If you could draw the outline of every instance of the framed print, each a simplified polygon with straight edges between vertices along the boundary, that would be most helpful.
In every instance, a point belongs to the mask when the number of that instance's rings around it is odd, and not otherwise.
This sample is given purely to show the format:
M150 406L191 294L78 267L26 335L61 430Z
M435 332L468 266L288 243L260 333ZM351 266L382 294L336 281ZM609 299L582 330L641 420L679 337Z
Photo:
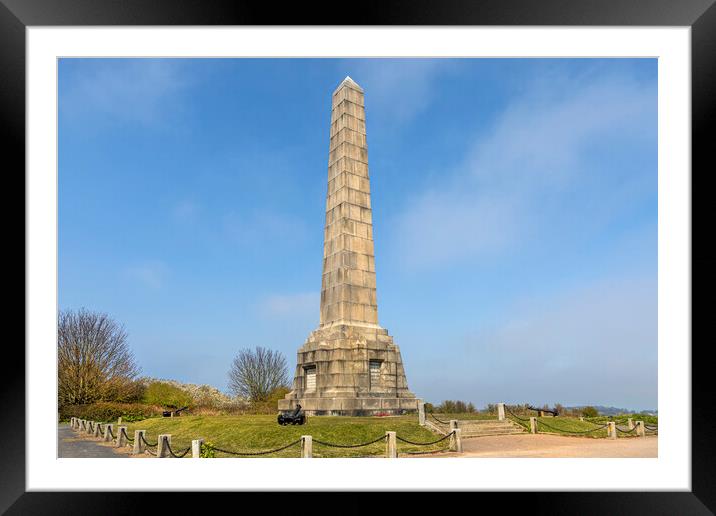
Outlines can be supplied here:
M277 9L254 3L98 3L1 0L2 111L8 151L25 179L25 353L5 375L1 508L11 513L140 511L149 498L173 492L219 491L508 491L542 513L559 504L564 513L602 513L615 508L657 514L709 514L716 507L707 348L693 333L692 271L711 264L707 257L693 261L692 225L709 219L693 185L697 170L705 177L716 86L716 9L712 1L664 2L431 2L370 4L340 12L315 4Z

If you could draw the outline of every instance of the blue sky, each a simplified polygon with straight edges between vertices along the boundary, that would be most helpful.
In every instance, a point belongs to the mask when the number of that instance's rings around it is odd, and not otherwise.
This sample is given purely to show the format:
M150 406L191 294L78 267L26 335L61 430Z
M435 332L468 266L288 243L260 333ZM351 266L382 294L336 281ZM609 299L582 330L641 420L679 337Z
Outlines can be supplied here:
M347 74L365 89L380 324L388 329L401 349L410 389L425 400L464 399L481 406L489 402L599 404L641 409L657 408L657 60L647 59L60 59L59 69L59 308L105 311L124 325L144 375L210 384L226 391L229 364L239 348L259 345L283 351L293 371L296 350L318 323L331 93Z

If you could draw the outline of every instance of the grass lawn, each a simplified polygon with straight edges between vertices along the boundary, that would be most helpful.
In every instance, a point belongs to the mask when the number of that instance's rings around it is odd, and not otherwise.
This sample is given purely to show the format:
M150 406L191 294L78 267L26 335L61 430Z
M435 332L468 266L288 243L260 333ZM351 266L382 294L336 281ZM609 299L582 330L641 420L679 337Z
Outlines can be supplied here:
M603 424L609 421L613 421L620 425L626 425L630 417L634 421L632 422L642 421L647 425L653 426L658 424L658 416L655 416L643 414L632 414L630 415L619 415L610 417L606 416L601 416L585 418L588 421L596 423Z
M590 432L585 432L594 429L606 423L594 423L586 421L581 421L577 418L565 417L537 417L537 428L539 433L562 433L570 435L579 435L584 437L603 438L607 438L607 428L604 428Z
M243 415L239 416L184 416L172 418L153 418L127 424L128 435L133 439L135 430L146 430L146 440L155 444L159 434L171 434L172 450L178 454L191 445L191 440L201 438L215 446L226 450L240 452L254 452L278 448L298 439L303 435L311 435L313 439L313 457L346 457L385 456L385 440L360 448L333 448L318 444L315 440L344 445L365 443L384 435L386 431L397 431L397 436L418 443L434 441L442 437L418 425L416 416L384 417L341 417L317 416L309 417L304 425L279 426L274 415ZM398 454L406 453L447 450L449 443L449 438L439 443L428 446L415 446L398 441ZM300 457L300 448L298 444L285 450L261 457ZM216 457L231 457L225 453L216 452Z

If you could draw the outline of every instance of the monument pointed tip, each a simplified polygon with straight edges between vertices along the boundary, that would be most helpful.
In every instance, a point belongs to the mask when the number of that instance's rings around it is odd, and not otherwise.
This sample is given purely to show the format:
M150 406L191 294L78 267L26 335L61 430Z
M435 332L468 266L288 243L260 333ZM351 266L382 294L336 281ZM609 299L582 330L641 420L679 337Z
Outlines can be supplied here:
M363 92L363 90L350 76L346 76L345 78L340 84L336 90L337 91L344 87L348 86L361 92Z

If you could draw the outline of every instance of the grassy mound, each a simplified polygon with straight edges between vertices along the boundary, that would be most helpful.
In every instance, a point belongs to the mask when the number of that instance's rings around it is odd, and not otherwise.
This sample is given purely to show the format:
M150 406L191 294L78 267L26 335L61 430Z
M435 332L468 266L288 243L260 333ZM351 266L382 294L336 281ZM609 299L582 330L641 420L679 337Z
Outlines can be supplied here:
M607 438L607 428L595 429L604 425L604 423L595 423L587 421L581 421L577 418L565 417L537 417L537 427L539 433L562 433L568 435L574 435L586 437L603 438Z
M152 405L141 403L123 403L102 401L90 404L82 405L66 405L59 408L59 421L68 421L72 417L76 417L92 421L107 422L111 422L116 421L118 417L122 417L124 421L135 421L144 420L148 418L161 416L163 410L161 406Z
M385 455L385 440L360 448L335 448L316 443L316 440L345 445L365 443L384 435L386 431L396 431L398 437L420 443L435 441L441 437L418 425L416 416L371 418L341 417L309 417L304 425L279 426L274 415L242 415L238 416L184 416L172 418L154 418L127 424L129 436L133 438L135 429L146 430L146 440L155 443L159 434L172 434L172 449L178 453L190 446L192 440L201 438L216 447L230 451L245 452L255 452L278 448L298 439L303 435L311 435L313 439L313 457L358 457L375 456L380 457ZM398 441L398 454L420 452L447 450L449 438L439 443L428 446L417 446ZM300 446L296 446L262 457L300 457ZM228 457L232 456L216 451L216 457Z

